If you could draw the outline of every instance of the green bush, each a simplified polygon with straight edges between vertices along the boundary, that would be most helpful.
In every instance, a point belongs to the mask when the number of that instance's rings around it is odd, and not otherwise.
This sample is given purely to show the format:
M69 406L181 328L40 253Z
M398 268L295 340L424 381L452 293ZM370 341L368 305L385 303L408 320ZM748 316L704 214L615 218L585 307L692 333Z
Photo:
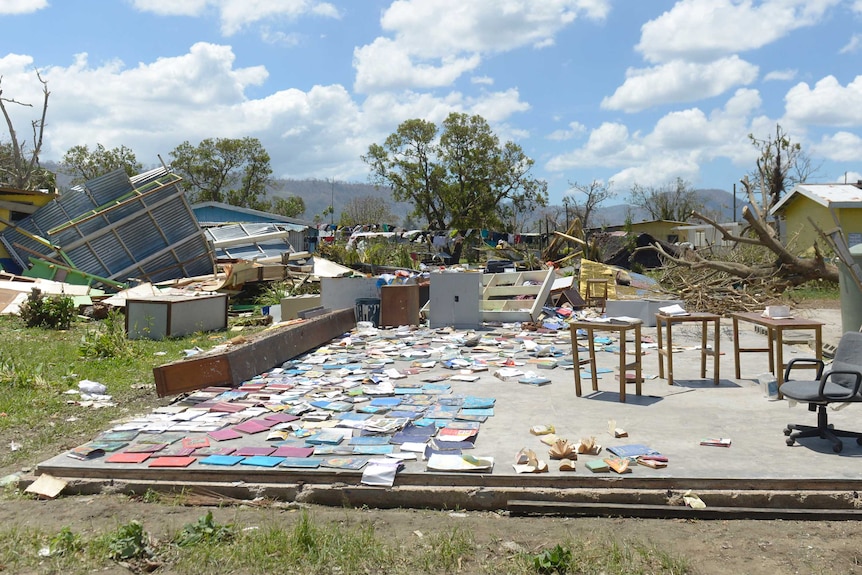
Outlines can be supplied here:
M111 310L103 321L101 325L96 325L84 334L79 349L82 356L89 358L123 358L132 356L134 348L126 337L124 316L120 310Z
M115 533L106 536L109 558L114 560L121 561L140 558L151 555L151 552L148 546L148 535L144 530L142 525L138 520L133 520L128 523L119 527Z
M68 329L78 313L73 299L65 296L54 296L46 297L38 288L33 288L27 300L21 307L20 316L28 327L40 327L63 330Z
M201 543L220 543L233 539L235 533L232 525L221 525L216 523L213 518L212 512L208 511L206 515L201 517L196 523L190 523L185 526L175 539L175 543L181 547L186 547Z

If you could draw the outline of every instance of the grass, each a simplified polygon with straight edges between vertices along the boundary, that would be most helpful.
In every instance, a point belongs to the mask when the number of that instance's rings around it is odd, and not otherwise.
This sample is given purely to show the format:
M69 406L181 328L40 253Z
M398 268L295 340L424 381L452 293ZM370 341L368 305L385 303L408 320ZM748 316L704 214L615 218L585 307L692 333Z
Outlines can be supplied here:
M792 301L819 300L840 300L840 294L839 284L825 281L818 280L809 282L786 291L784 295Z
M554 553L491 553L475 543L470 533L454 526L425 536L386 537L369 522L319 521L308 510L287 516L274 516L263 523L250 526L214 524L209 514L176 532L151 533L145 523L132 522L92 533L77 532L67 527L56 533L12 527L0 528L0 563L7 572L84 573L108 569L118 562L135 572L145 572L157 566L172 573L199 575L230 573L312 574L424 573L595 574L614 575L651 574L680 575L692 572L689 563L638 541L621 541L610 535L596 534L590 538L570 539L547 547ZM201 537L190 543L187 534L202 530L220 532L228 529L231 535L223 537ZM554 559L538 567L534 557L539 555Z
M156 397L152 371L154 367L183 358L184 350L198 347L205 350L229 339L228 332L197 334L175 339L123 341L121 346L110 332L96 347L100 353L81 354L84 340L93 342L98 326L92 322L77 321L67 330L27 328L18 317L0 315L0 332L4 335L0 352L0 445L15 445L14 449L0 451L0 475L10 472L15 466L32 465L47 455L53 455L92 439L113 420L138 413L149 412L157 403L168 403ZM78 396L67 394L68 390L76 389L82 379L103 383L116 406L98 409L83 407L74 403ZM107 334L103 325L98 333Z

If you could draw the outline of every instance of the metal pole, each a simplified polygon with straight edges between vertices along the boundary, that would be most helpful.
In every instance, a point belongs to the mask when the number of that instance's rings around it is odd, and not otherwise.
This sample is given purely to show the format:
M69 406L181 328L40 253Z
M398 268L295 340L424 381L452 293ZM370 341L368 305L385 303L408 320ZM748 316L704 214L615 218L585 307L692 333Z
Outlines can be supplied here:
M335 183L334 179L330 179L331 187L331 202L330 207L331 225L334 224L334 183Z
M733 222L737 222L737 206L736 199L737 201L736 187L736 183L734 183L733 186Z

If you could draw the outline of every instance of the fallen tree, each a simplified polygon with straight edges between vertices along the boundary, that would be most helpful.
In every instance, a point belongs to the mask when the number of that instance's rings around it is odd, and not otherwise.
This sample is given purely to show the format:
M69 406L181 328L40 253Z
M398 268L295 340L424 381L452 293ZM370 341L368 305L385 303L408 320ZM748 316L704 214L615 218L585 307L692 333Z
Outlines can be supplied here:
M678 293L691 307L700 311L726 311L756 309L776 298L788 289L815 280L838 282L838 267L827 260L819 245L815 241L813 257L800 257L786 247L793 242L782 242L776 229L767 217L767 211L755 200L754 189L747 177L741 181L751 203L743 208L742 215L747 225L739 236L733 233L712 218L696 211L690 216L710 225L720 234L722 239L733 244L733 249L719 252L689 248L676 255L670 254L657 243L652 243L649 249L655 249L670 266L661 281L664 286Z

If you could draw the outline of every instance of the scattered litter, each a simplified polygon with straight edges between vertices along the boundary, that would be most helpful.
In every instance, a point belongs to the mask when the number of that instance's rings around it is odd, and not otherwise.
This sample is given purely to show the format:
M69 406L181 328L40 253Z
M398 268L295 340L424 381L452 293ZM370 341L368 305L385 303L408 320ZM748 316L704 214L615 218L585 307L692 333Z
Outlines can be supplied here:
M704 509L707 507L706 505L697 494L692 492L691 490L687 490L683 495L683 500L687 506L693 509Z
M93 395L103 395L107 392L107 387L103 384L85 379L78 383L78 389L82 392L86 394Z
M555 433L555 427L552 425L535 425L530 428L530 433L537 436Z
M26 493L30 493L46 499L54 499L60 494L67 484L64 480L54 477L46 473L41 475L31 484L25 490Z

